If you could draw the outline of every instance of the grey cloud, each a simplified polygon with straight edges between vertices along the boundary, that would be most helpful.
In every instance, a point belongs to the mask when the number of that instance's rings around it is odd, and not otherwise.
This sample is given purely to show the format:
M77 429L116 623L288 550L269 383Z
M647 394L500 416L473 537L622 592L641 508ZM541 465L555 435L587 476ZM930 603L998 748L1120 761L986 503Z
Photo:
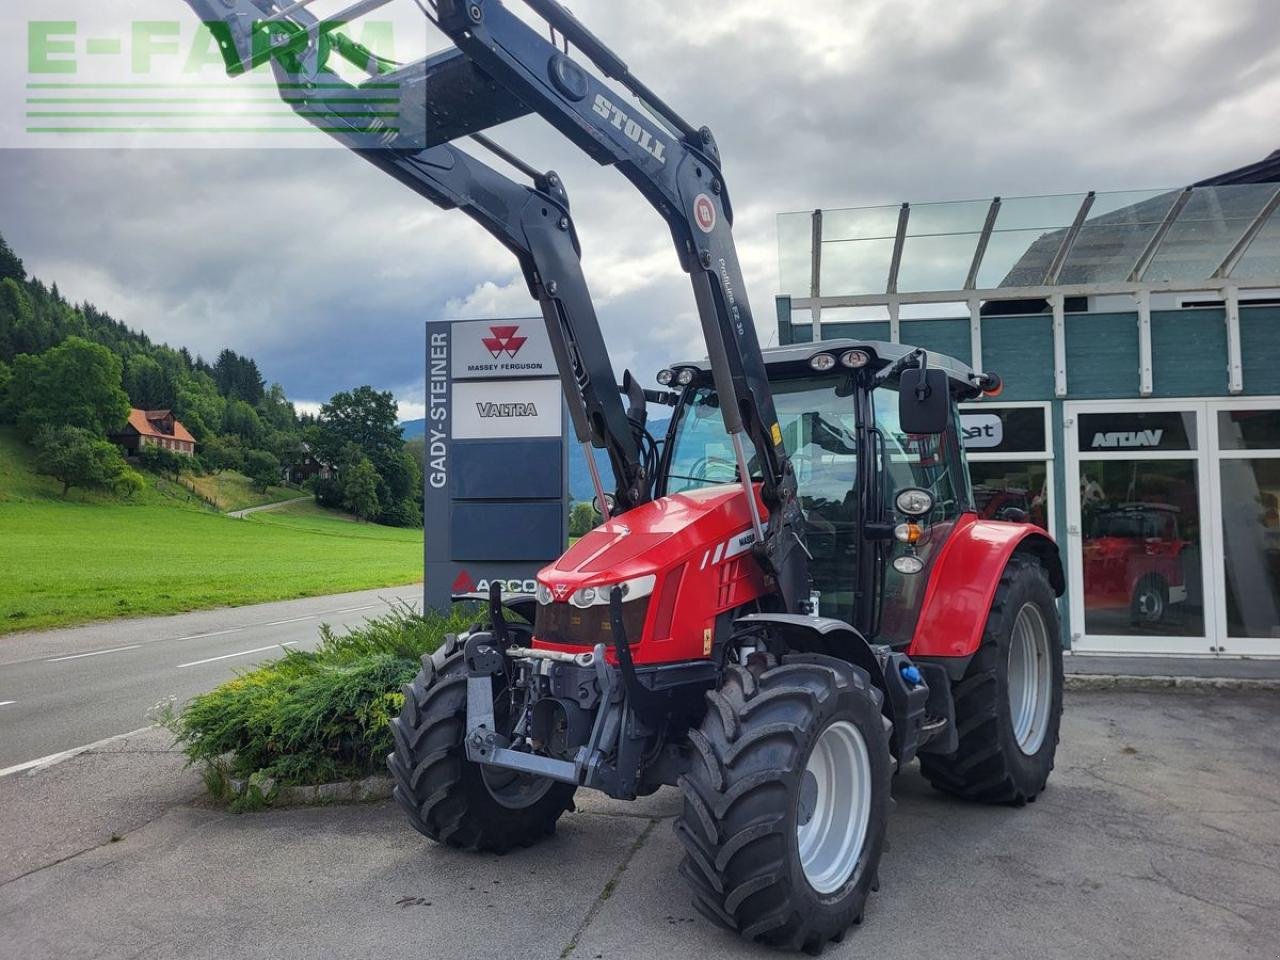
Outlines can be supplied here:
M1076 0L966 0L815 0L800 6L757 0L705 5L582 0L574 10L689 118L716 130L737 214L737 233L763 341L769 338L776 279L774 216L778 211L895 202L1175 185L1255 159L1277 146L1271 108L1280 90L1271 0ZM251 354L298 399L322 399L336 389L366 381L413 396L421 379L422 325L429 318L493 308L535 313L509 255L463 217L438 211L352 155L322 151L0 152L0 228L36 271L77 297L91 294L134 326L206 353L228 344ZM497 135L537 165L559 169L571 189L587 272L617 361L648 375L665 360L700 349L688 282L679 272L664 225L615 171L600 168L532 119L511 124Z

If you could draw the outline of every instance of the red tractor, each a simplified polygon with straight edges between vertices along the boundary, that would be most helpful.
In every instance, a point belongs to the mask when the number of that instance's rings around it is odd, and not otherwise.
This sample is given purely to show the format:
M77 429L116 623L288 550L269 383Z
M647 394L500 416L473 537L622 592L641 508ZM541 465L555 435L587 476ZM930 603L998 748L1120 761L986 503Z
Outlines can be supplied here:
M1163 623L1169 615L1171 606L1186 602L1187 592L1183 554L1188 544L1179 533L1179 508L1168 504L1134 502L1095 508L1091 522L1090 534L1083 547L1083 570L1085 605L1088 610L1127 610L1131 625L1153 627Z
M999 389L999 377L898 343L835 341L761 350L732 234L733 212L714 135L685 121L556 0L523 0L550 29L544 34L496 0L435 0L422 9L455 48L411 65L393 63L348 40L339 27L387 0L364 0L326 20L309 13L310 0L188 0L215 33L232 75L268 61L297 112L430 201L470 215L516 256L544 315L575 435L585 448L604 522L539 574L536 596L490 594L479 622L426 658L393 725L395 794L416 830L451 847L500 852L550 834L580 788L627 800L669 786L684 796L676 828L695 905L710 921L766 944L815 951L862 919L883 850L892 776L916 759L932 784L961 798L1009 805L1035 800L1053 767L1063 699L1058 598L1065 585L1056 545L1036 526L979 518L958 434L956 404ZM690 275L709 359L671 365L646 390L627 373L618 385L581 269L580 246L561 177L526 165L481 132L533 111L594 159L617 168L668 222L681 266ZM454 145L467 136L530 182L519 183ZM675 408L665 437L646 430L649 402ZM327 64L335 56L369 73L369 82L353 86ZM614 477L608 494L591 450L606 450ZM390 86L399 91L395 122L385 117Z

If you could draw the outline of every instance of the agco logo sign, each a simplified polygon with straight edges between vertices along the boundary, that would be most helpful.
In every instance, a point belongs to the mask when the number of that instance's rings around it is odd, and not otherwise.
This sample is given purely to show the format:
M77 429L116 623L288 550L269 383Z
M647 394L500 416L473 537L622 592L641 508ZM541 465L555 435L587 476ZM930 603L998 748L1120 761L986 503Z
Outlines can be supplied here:
M492 584L496 582L504 593L515 593L532 594L536 593L537 585L536 580L530 579L482 579L477 583L467 571L463 569L452 584L452 591L455 595L471 593L479 593L488 594Z
M482 337L482 343L494 359L498 359L504 354L513 360L528 340L527 337L519 336L519 325L510 326L490 326L491 337Z

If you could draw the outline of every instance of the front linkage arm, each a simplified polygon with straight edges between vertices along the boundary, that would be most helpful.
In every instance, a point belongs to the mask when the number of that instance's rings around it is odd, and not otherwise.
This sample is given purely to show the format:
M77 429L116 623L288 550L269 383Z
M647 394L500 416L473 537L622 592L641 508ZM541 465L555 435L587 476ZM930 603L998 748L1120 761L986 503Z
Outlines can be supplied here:
M479 128L529 112L457 54L438 55L405 67L380 59L333 29L341 23L320 20L301 8L282 19L271 0L186 0L217 38L232 76L270 61L283 99L308 121L441 208L462 210L516 255L532 296L540 303L578 442L607 450L616 480L617 513L650 500L653 480L640 453L637 435L644 422L643 408L625 411L581 266L581 250L563 183L555 173L535 171L478 134ZM446 141L467 134L533 179L533 187L519 184ZM368 85L351 85L324 64L335 53L372 75ZM388 125L386 99L375 92L388 89L401 91L397 120ZM599 494L603 492L589 448L585 450Z
M744 432L754 448L755 465L763 477L763 498L769 510L768 529L762 528L753 498L749 497L758 536L755 552L775 581L788 612L807 610L808 582L803 518L796 495L796 480L786 453L732 233L732 210L715 141L708 128L695 129L631 74L626 65L555 0L524 0L551 28L552 40L539 34L497 0L438 0L439 26L471 61L601 164L617 166L668 222L682 266L691 278L724 421L734 445L740 477L749 489L752 469L742 441ZM632 108L612 88L580 66L553 43L556 30L608 76L636 95L644 109Z

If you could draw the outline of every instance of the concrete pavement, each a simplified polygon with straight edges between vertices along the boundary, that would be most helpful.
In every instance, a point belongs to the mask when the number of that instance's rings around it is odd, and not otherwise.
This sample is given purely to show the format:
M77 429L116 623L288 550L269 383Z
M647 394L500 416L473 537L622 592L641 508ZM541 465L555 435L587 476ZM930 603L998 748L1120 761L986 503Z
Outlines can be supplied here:
M553 840L503 857L463 855L431 844L412 832L392 803L276 811L237 817L186 801L199 787L158 741L144 736L37 773L0 779L0 865L26 853L22 868L0 874L0 954L26 958L208 957L333 958L399 957L567 959L774 957L712 928L689 907L671 824L679 800L670 790L631 805L583 794ZM1058 768L1040 801L1020 810L964 804L930 791L913 768L895 779L889 848L865 923L826 955L838 958L1161 958L1275 958L1280 940L1280 805L1274 789L1280 769L1280 698L1271 692L1069 692ZM79 823L88 834L70 838Z
M408 586L147 619L115 621L57 630L15 634L0 638L0 775L16 766L145 726L147 710L170 695L182 703L261 660L279 656L283 649L310 650L319 642L319 624L328 623L337 629L355 625L388 610L391 602L406 601L421 607L421 586Z

